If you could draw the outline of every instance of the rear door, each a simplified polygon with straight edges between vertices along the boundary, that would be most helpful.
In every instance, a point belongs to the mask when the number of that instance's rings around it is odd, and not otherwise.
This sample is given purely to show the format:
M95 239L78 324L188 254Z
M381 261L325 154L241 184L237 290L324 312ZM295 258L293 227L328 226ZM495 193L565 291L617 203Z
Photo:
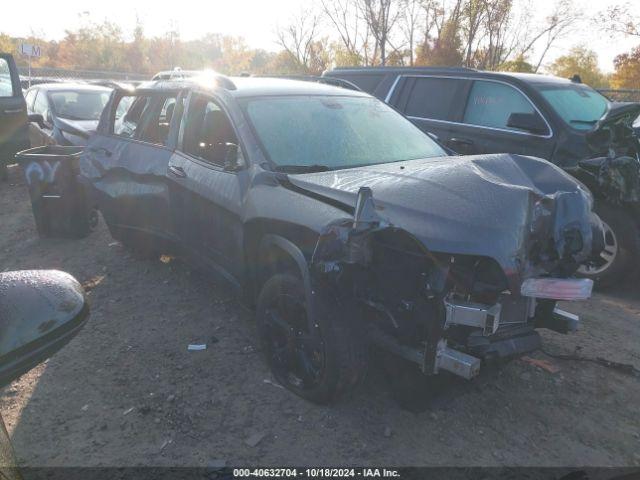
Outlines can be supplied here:
M27 115L26 106L19 80L19 75L12 55L0 53L0 164L13 159L14 152L28 147L27 128Z
M451 147L451 140L455 139L458 128L457 122L462 115L466 99L472 82L466 79L447 77L417 76L402 76L398 81L389 99L390 103L401 111L423 131L437 136L440 142Z
M510 84L494 80L475 80L470 89L463 114L456 125L455 136L447 139L449 147L462 154L503 153L510 153L536 156L543 158L550 158L554 149L555 143L551 126L531 100L518 88ZM514 113L538 114L544 121L547 130L539 135L507 126L509 116Z
M92 137L87 148L86 158L96 168L94 174L100 176L92 181L99 207L108 223L122 232L137 232L142 235L168 240L172 239L169 215L169 199L166 174L171 155L170 134L177 93L150 94L123 95L116 99L111 111L109 130L106 135L100 132Z

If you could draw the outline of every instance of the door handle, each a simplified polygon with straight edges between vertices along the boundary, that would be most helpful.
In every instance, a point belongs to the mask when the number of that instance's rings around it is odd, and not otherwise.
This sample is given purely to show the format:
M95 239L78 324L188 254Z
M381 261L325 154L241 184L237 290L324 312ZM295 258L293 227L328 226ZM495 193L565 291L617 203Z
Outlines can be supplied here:
M105 156L110 157L112 156L112 152L103 147L93 147L89 149L90 152L95 153L103 153Z
M15 109L5 109L4 112L6 114L13 114L20 113L24 110L22 108L19 108Z
M168 168L168 172L173 175L180 178L184 178L187 176L186 173L182 167L170 165Z
M463 138L454 138L456 137L449 139L449 143L461 145L470 146L474 144L475 143L471 140Z

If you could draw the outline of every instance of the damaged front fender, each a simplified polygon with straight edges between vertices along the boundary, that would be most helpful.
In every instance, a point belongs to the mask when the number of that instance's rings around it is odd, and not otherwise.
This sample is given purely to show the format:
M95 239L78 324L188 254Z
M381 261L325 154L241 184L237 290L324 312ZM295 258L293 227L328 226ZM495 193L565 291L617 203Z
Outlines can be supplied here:
M554 314L555 301L547 296L538 302L533 298L521 295L520 288L511 291L507 276L497 261L486 257L433 252L411 233L394 225L380 213L385 211L377 205L369 188L363 186L358 192L354 217L341 219L331 223L321 232L311 260L311 281L314 289L329 289L343 301L351 302L361 311L363 331L374 343L418 364L425 374L435 374L444 369L469 379L478 373L481 358L514 356L539 348L540 340L534 329L537 325L555 325L543 319ZM532 214L527 241L546 246L538 255L547 255L546 263L532 256L530 262L536 268L523 275L548 274L555 269L563 288L573 288L572 280L564 280L557 268L561 258L571 257L574 268L577 260L591 256L594 232L591 222L590 201L586 192L561 192L541 198Z

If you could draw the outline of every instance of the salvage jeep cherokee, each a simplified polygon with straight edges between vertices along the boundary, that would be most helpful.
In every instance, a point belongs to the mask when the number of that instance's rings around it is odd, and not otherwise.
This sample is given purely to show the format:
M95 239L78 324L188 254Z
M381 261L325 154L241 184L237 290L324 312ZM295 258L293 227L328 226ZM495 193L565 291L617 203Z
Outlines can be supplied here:
M592 281L570 278L580 264L598 253L603 241L600 221L591 211L591 195L565 172L543 160L515 155L449 157L434 141L384 103L364 93L311 82L260 78L209 77L152 82L133 91L115 90L104 112L99 126L80 159L80 179L103 216L113 236L126 246L146 254L176 253L228 279L255 306L261 346L276 379L298 395L316 402L327 402L357 383L364 372L372 343L417 364L427 376L444 370L469 379L477 375L482 360L510 357L539 348L540 340L535 328L544 327L564 332L574 329L578 318L556 309L556 300L580 300L590 296ZM122 101L131 102L124 116L115 115Z

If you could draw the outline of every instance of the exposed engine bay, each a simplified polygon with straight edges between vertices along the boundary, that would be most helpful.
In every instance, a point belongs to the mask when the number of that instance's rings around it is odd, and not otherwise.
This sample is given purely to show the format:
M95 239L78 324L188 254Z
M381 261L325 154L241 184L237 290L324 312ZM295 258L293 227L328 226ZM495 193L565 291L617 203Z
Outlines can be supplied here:
M504 359L540 348L540 338L535 328L548 328L564 334L577 329L579 317L555 308L557 300L579 300L589 298L593 284L591 280L570 278L581 262L600 252L602 234L598 219L585 208L586 203L569 192L560 192L537 203L529 224L526 260L517 272L506 272L495 259L484 256L432 252L418 239L404 230L393 226L379 215L371 189L363 186L359 192L353 221L338 222L329 226L318 242L312 261L312 277L317 288L329 288L342 297L357 302L367 331L373 342L417 364L426 375L433 375L445 370L470 380L479 373L481 362Z

